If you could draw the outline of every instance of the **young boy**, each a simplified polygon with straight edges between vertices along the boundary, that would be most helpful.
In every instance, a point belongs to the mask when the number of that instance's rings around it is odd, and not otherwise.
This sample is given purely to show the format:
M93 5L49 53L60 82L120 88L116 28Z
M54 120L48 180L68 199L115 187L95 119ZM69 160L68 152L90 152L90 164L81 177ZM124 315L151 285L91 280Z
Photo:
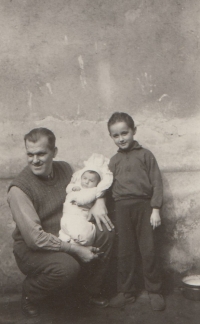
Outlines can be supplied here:
M79 244L85 246L92 246L95 240L96 234L96 227L91 221L89 212L98 197L99 198L111 185L113 180L113 176L108 167L109 160L102 155L94 153L88 160L84 162L85 166L84 168L74 173L71 181L66 189L67 195L63 208L63 214L61 220L61 228L59 232L59 238L63 241L69 242L72 244Z
M115 207L115 226L118 239L117 254L118 263L117 284L118 294L110 300L109 306L114 307L120 307L135 301L135 277L137 248L138 246L142 259L145 287L148 292L152 309L155 310L164 310L165 304L161 291L161 280L156 259L154 241L154 230L161 224L160 211L162 203L162 181L159 168L155 158L149 150L145 149L134 140L136 129L132 117L125 113L121 112L116 112L110 118L108 122L108 128L110 135L114 142L119 148L117 153L111 158L109 166L114 178L112 189L112 195L114 199Z

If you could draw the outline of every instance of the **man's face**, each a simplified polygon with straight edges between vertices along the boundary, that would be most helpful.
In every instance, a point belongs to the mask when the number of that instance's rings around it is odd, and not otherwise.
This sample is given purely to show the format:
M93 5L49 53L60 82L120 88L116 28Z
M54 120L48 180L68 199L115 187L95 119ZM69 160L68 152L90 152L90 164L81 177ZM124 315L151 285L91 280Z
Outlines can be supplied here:
M120 149L124 150L128 150L131 146L133 142L135 133L136 133L136 127L133 131L126 123L127 122L118 122L110 126L110 135L114 142Z
M56 147L53 151L49 149L48 144L48 138L44 136L34 143L32 142L27 140L25 144L26 148L28 165L33 173L38 176L47 176L51 173L52 169L52 165L53 159L56 155L57 153L57 149Z

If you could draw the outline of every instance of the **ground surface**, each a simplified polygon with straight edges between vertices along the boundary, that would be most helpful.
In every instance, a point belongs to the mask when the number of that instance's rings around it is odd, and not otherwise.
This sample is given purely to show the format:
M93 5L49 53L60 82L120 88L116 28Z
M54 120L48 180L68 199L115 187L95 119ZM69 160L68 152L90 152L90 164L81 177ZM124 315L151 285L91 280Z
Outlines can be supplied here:
M120 309L116 309L108 308L102 309L80 305L76 300L54 300L41 305L41 313L38 317L30 319L21 314L20 307L20 296L8 296L0 298L0 323L3 324L83 324L146 324L200 324L200 302L187 300L182 295L180 291L177 291L172 294L166 296L166 309L162 312L153 312L150 307L148 297L145 292L140 295L135 303Z

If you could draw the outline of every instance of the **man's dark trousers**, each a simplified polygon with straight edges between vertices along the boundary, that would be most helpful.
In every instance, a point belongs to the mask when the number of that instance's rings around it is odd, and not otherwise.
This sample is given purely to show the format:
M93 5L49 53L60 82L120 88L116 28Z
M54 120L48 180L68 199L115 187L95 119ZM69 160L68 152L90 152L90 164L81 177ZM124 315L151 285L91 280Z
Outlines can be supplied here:
M51 294L63 290L70 290L74 285L81 274L83 267L84 273L88 274L88 278L85 278L84 282L88 293L92 295L100 294L103 279L107 270L111 254L114 237L114 231L109 232L103 224L103 232L100 231L96 225L96 230L97 232L94 246L99 247L100 251L104 252L103 256L86 264L82 264L78 259L66 253L62 252L42 250L34 251L27 247L27 245L23 242L17 242L14 246L14 253L17 264L22 273L26 275L26 277L23 283L23 293L33 302L38 302Z

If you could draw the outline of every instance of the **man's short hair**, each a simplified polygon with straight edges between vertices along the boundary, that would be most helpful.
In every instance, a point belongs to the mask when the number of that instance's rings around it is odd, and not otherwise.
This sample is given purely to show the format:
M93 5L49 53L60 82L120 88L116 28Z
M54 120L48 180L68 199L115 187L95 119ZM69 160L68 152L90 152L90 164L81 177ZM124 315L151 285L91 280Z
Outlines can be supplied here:
M47 137L48 141L48 145L49 149L53 151L55 147L56 138L53 132L50 130L46 128L40 127L41 128L37 128L33 129L28 133L24 136L25 146L27 140L31 142L35 143L42 137Z
M121 122L125 122L129 128L131 128L133 131L135 127L134 121L131 116L126 113L122 112L116 112L114 113L113 113L108 121L108 124L107 124L109 132L110 132L110 127L116 123Z

